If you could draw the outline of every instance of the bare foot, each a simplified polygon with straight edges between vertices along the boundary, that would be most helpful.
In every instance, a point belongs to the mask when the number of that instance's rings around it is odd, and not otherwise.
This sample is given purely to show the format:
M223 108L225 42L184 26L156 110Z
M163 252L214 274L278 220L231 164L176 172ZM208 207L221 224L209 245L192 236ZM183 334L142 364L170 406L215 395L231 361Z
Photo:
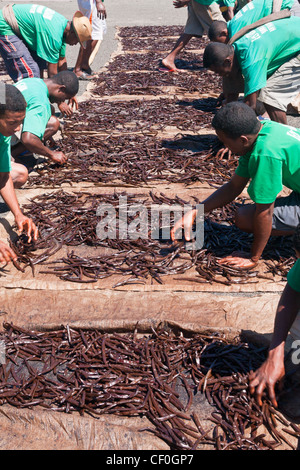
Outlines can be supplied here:
M175 72L179 71L176 67L174 61L167 60L169 59L167 58L166 58L161 61L163 66L164 67L172 71L177 71Z

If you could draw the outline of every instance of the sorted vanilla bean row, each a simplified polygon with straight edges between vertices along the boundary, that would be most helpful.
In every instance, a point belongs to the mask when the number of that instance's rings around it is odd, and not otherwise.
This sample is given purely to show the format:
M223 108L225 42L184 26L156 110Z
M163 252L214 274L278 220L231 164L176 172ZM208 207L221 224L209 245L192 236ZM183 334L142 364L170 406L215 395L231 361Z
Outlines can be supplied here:
M64 167L46 163L36 168L37 175L31 174L29 181L30 186L56 187L67 183L71 185L78 182L101 183L115 183L122 182L134 186L138 184L159 181L164 181L170 183L180 183L187 185L198 181L216 186L229 180L237 164L237 159L227 160L216 160L215 155L220 146L220 142L212 135L195 136L191 135L177 135L176 140L160 141L149 136L118 136L114 135L101 137L91 135L74 134L68 130L61 145L61 149L68 155L68 160Z
M185 74L163 74L158 71L151 71L151 73L124 71L119 72L105 71L98 74L93 81L96 83L92 90L92 94L103 96L121 95L125 94L130 95L152 95L163 94L163 87L176 87L180 93L221 93L222 89L222 83L221 79L205 69L199 72L192 72Z
M0 404L6 403L19 408L40 406L54 411L87 413L93 416L112 414L123 416L146 416L153 425L140 430L151 432L167 443L173 450L192 450L206 446L217 449L256 450L273 449L282 444L295 448L290 436L300 437L299 426L289 422L263 398L262 409L258 406L248 390L248 374L250 370L259 367L266 355L266 348L249 344L240 338L230 341L220 334L208 332L198 333L186 337L180 332L176 334L168 326L152 329L152 334L141 336L138 332L138 325L133 333L107 333L94 329L75 329L67 326L60 329L43 332L26 330L15 325L4 323L5 330L0 336L5 345L6 361L0 365ZM194 400L197 394L204 394L211 407L211 416L202 421L201 412ZM267 428L265 434L259 432L262 424ZM278 426L279 422L283 423L284 428Z
M251 244L251 235L242 232L232 223L237 205L243 203L238 201L222 209L216 210L205 220L204 231L204 246L196 251L187 250L183 240L173 244L169 238L173 215L170 209L170 222L167 227L162 227L163 219L157 219L154 224L152 217L153 204L159 207L183 207L192 206L199 202L195 197L193 201L186 201L178 197L170 198L163 194L129 194L125 192L112 194L68 193L61 190L52 194L40 195L23 207L39 228L41 236L39 240L29 246L21 236L13 246L22 269L30 265L33 270L36 265L43 265L41 273L56 274L60 279L76 282L93 282L114 275L121 275L124 279L118 280L114 287L135 283L144 283L149 278L159 283L163 283L163 275L181 276L194 267L199 276L186 278L190 281L211 283L217 282L229 285L239 283L258 282L260 275L258 270L244 271L220 265L218 261L224 256L230 254L235 250L247 251ZM126 198L127 209L136 206L145 208L145 222L148 233L136 232L135 220L139 215L138 211L128 212L127 228L133 227L135 232L128 231L125 236L120 236L120 227L116 224L115 236L102 238L97 237L97 225L104 218L97 216L97 209L102 204L107 204L114 209L115 222L119 221L120 211L122 207L122 198ZM265 262L272 259L274 266L268 279L272 280L275 274L285 277L289 265L295 255L291 240L276 238L269 241L264 253ZM64 247L70 250L59 258L59 252ZM78 251L77 247L85 247L86 255L82 254L82 250ZM224 218L228 221L226 226L221 224ZM269 265L265 270L269 273Z

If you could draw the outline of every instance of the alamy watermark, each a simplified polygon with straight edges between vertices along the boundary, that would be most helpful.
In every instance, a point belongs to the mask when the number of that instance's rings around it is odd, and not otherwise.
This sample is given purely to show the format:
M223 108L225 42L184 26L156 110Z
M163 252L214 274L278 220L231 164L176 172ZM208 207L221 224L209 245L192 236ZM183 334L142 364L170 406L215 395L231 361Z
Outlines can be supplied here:
M5 342L2 340L0 340L0 365L6 363L6 351Z
M291 346L291 349L294 350L295 350L291 355L291 360L294 365L299 365L300 363L300 340L294 340Z
M197 209L197 216L190 233L190 241L186 243L186 250L198 250L203 247L204 239L204 207L201 203L195 206L174 204L157 204L147 205L142 203L132 204L128 204L127 196L121 195L117 207L113 204L107 203L100 204L97 209L96 214L99 219L96 229L97 237L101 240L107 239L132 240L142 239L170 241L170 233L173 225L190 211L193 209ZM186 237L186 232L184 228L175 232L175 240L184 240Z

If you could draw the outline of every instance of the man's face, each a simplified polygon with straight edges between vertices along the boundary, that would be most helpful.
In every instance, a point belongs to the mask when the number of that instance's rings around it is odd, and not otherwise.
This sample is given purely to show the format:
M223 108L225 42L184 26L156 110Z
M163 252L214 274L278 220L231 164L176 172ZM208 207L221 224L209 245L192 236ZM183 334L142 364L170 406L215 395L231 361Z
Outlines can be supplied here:
M222 65L212 65L210 66L210 70L223 77L225 77L229 76L231 72L233 67L233 63L231 59L228 58L227 60L226 58Z
M3 136L8 137L12 136L13 135L20 130L20 127L25 117L25 111L20 111L16 112L10 111L5 111L4 115L0 116L0 132Z
M76 45L79 41L79 40L73 28L71 27L70 31L67 33L66 38L66 43L69 45Z
M221 31L215 39L216 42L223 43L225 44L229 42L228 41L229 39L227 30L225 31L226 30L222 31Z
M67 100L69 100L74 97L64 91L64 87L59 86L54 90L52 91L49 99L51 103L58 103L58 104Z
M237 155L242 155L246 154L249 150L250 146L246 140L243 136L236 138L229 137L229 136L222 131L220 130L216 130L216 133L218 137L227 148Z

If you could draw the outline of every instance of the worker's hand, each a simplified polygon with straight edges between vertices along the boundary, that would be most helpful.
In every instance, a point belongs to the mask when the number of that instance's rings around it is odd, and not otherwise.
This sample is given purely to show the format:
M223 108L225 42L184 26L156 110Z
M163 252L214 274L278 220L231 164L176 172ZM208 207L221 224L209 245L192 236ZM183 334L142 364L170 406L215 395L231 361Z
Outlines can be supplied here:
M232 158L232 152L227 147L223 147L217 152L216 157L217 160L221 160L224 159L225 155L228 154L226 159L229 160L233 159Z
M240 269L246 270L251 269L256 266L257 262L253 261L250 254L246 254L242 252L235 252L228 256L227 256L218 261L218 264L235 268Z
M56 163L62 165L66 163L68 158L67 157L63 152L59 151L54 151L51 156L51 160Z
M276 407L278 406L275 394L275 385L279 382L279 388L282 388L285 374L284 360L277 360L272 358L272 356L266 360L258 370L249 374L249 390L251 394L256 396L256 399L259 405L262 406L262 396L265 389L267 389L268 394L272 404Z
M224 103L225 105L225 100L226 98L223 92L222 91L217 99L216 105L217 107L219 106L223 106Z
M38 237L38 230L32 219L26 216L21 212L20 213L16 215L15 220L18 230L19 236L23 232L25 232L28 238L28 242L29 244L32 240L32 236L34 241L36 241Z
M0 262L3 263L8 263L12 260L15 261L17 260L17 256L15 252L7 245L4 242L0 241Z
M173 3L174 7L176 8L180 8L188 5L189 2L190 4L190 0L174 0Z
M69 117L73 114L74 110L78 110L78 102L76 98L74 97L67 102L69 103L63 102L62 101L59 105L58 103L58 107L61 113L65 116Z
M188 212L180 219L175 223L173 228L171 229L171 233L170 233L172 241L176 241L176 232L181 229L184 229L184 235L186 240L190 242L192 228L195 220L196 219L197 211L196 209L192 209L192 210Z
M97 12L97 16L102 20L107 18L107 14L106 9L103 2L98 1L96 2Z

